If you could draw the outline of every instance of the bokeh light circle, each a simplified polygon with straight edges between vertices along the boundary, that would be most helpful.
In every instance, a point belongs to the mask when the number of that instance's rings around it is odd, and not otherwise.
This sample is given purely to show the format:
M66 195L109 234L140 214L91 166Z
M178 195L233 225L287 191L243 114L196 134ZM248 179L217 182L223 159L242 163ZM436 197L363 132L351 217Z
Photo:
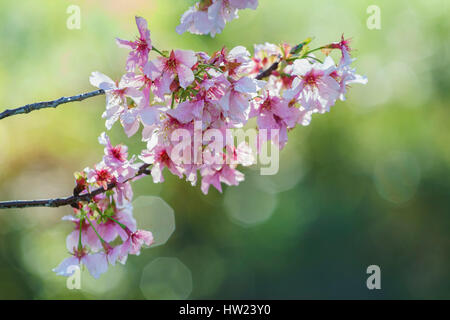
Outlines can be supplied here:
M225 193L224 202L226 211L231 220L239 225L246 227L257 225L264 222L270 218L276 206L277 202L276 195L262 191L252 180L246 180L240 184L238 188L234 187L227 188Z
M376 188L381 197L393 203L400 204L410 200L414 195L417 189L420 179L421 173L419 165L415 157L411 154L404 152L395 152L380 160L375 165L373 177Z
M152 261L143 269L141 278L140 287L143 294L146 299L187 299L192 291L192 276L191 272L179 259L170 257L161 257Z
M141 196L133 201L133 214L138 223L138 227L141 229L148 230L152 232L154 239L152 247L165 244L175 230L175 220L174 211L164 200L159 197L151 196Z

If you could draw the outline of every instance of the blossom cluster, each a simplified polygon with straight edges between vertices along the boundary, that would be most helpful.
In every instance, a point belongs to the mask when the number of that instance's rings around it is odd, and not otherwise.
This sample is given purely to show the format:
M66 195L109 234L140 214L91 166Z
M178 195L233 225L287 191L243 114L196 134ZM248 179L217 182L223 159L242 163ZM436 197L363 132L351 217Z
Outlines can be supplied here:
M187 31L193 34L210 34L213 38L217 33L221 33L226 23L238 18L238 10L247 9L247 8L255 10L258 5L258 0L201 0L187 10L181 17L180 25L177 26L176 31L181 34Z
M99 138L99 142L104 146L104 155L102 161L92 168L86 168L81 172L75 173L76 183L74 194L79 195L90 194L101 187L105 191L96 195L88 202L79 202L75 208L73 215L63 217L63 220L74 222L74 229L68 236L66 240L66 246L71 256L65 259L54 271L59 275L70 276L80 264L85 265L93 277L97 278L108 269L109 264L113 265L117 262L125 263L129 254L139 255L142 245L150 246L154 240L151 231L138 230L132 214L132 201L133 193L130 182L141 177L145 173L140 170L142 164L135 161L134 157L128 158L127 147L120 144L112 147L109 137L103 132Z
M155 183L163 182L165 170L195 185L201 180L201 191L207 194L211 186L222 192L222 184L237 185L244 180L244 174L238 170L238 165L247 166L254 163L254 156L265 142L270 142L281 150L286 145L289 131L298 125L304 126L310 123L313 114L328 112L337 100L344 100L349 85L368 82L366 78L357 74L352 66L350 41L342 36L341 40L310 50L308 39L294 46L287 44L278 45L267 43L255 46L253 55L244 47L238 46L230 50L224 48L211 54L186 50L161 51L153 46L145 19L136 17L139 36L133 41L117 39L118 45L129 49L125 73L118 82L99 72L92 72L90 83L106 92L106 109L102 116L108 131L118 121L128 137L138 134L146 146L137 156L128 157L126 145L113 146L104 132L98 140L106 148L103 160L92 169L87 168L76 176L76 194L89 193L99 187L107 191L96 195L89 201L81 201L69 219L75 223L75 230L67 237L67 248L73 254L54 270L59 274L68 275L70 265L83 263L95 277L105 271L109 263L124 262L129 254L138 254L142 245L152 244L152 233L137 229L132 214L132 190L129 182L150 173ZM218 144L218 136L227 136L229 131L248 126L254 122L260 137L255 147L244 142L236 146L232 143ZM196 6L198 14L217 5L238 9L257 6L257 1L219 1L200 1L204 7ZM330 54L334 50L340 51L340 59L336 64ZM323 61L313 54L320 50L325 56ZM195 29L184 16L187 27ZM121 244L113 246L117 239ZM155 57L149 57L154 51Z

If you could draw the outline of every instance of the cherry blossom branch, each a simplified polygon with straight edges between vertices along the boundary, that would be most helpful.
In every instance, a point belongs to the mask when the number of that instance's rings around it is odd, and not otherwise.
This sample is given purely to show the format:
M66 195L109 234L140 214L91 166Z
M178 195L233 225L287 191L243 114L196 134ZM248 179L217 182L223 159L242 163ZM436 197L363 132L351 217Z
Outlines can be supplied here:
M62 97L56 100L34 103L23 106L13 109L7 109L0 113L0 120L8 117L16 115L29 113L33 111L42 109L47 108L55 108L62 104L78 101L82 101L89 98L105 94L105 91L102 89L97 90L73 96L67 97ZM279 62L275 62L267 69L263 71L257 75L256 79L260 80L270 75L274 71L278 68Z
M256 77L257 80L261 80L271 75L274 70L275 72L278 68L279 64L281 60L280 58L280 61L277 61L273 63L270 67L265 70L261 71Z
M97 90L73 96L67 97L62 97L56 100L34 103L23 106L13 109L7 109L0 113L0 120L8 117L16 115L29 113L33 111L42 109L47 108L55 108L62 104L78 101L82 101L89 98L105 94L105 91L102 89ZM264 70L256 76L256 79L260 80L271 75L271 73L277 69L281 60L272 64L268 69Z
M91 201L94 196L101 194L116 187L116 183L109 183L106 189L102 187L96 189L89 193L81 194L76 194L75 190L74 195L66 197L60 198L49 199L35 200L22 200L6 201L0 202L0 209L20 208L35 207L59 207L69 205L76 208L76 204L81 201ZM149 164L143 164L139 169L135 176L131 177L123 182L124 183L128 182L143 174L147 175L150 174L150 170L148 170Z
M69 97L62 97L58 99L52 101L48 101L29 104L24 106L13 109L8 109L0 113L0 119L2 119L10 116L22 114L32 112L30 111L38 110L46 108L55 108L60 105L63 104L76 101L81 101L93 97L104 94L106 92L102 89L97 90Z

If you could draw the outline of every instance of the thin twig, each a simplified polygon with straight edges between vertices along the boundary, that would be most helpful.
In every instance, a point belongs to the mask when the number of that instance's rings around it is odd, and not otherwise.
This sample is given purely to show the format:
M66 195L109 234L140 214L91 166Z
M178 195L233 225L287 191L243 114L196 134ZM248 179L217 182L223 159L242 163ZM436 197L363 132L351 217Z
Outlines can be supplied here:
M93 97L104 94L106 92L102 89L97 90L69 97L62 97L58 99L51 101L41 102L29 104L24 106L13 109L8 109L0 113L0 119L15 115L21 114L28 113L32 111L41 109L46 108L55 108L60 105L63 104L76 101L81 101Z
M100 187L89 193L84 194L74 195L62 198L47 199L37 200L24 200L8 201L0 202L0 209L18 208L37 207L59 207L63 206L70 205L74 207L81 201L91 201L94 196L101 194L116 187L116 183L111 183L107 185L107 189ZM124 181L124 183L129 181L143 174L150 174L150 171L148 170L149 164L143 164L139 169L135 176Z
M269 69L264 70L257 75L256 78L257 80L261 80L266 77L270 76L272 73L272 72L277 70L279 65L279 61L275 62L268 68Z
M260 72L256 77L257 80L261 80L269 76L275 71L278 69L279 65L283 60L283 58L279 56L279 60L275 62L268 68ZM293 55L297 53L303 48L306 43L304 42L303 42L298 45L294 47L290 50L290 54ZM316 49L309 51L300 58L303 58L307 54L323 48L324 47L321 47ZM296 60L300 57L295 57ZM289 61L289 59L286 60Z

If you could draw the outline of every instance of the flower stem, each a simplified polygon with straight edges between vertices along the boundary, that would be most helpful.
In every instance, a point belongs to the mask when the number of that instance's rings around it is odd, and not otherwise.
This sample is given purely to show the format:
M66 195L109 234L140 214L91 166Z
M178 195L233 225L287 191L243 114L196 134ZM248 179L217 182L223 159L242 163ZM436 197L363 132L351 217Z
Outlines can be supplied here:
M323 46L310 50L303 54L301 58L303 58L309 54L316 51L321 50L325 48L326 47Z
M84 218L80 218L79 225L79 233L78 246L78 250L81 250L82 248L82 225Z
M303 57L306 59L309 58L319 62L320 63L324 64L323 63L320 59L319 59L312 56L307 56Z
M219 72L223 73L224 71L218 67L210 64L199 64L198 67L206 68L210 68L214 69Z
M109 216L107 216L107 218L115 222L116 223L122 228L126 231L129 230L127 227L115 219Z
M172 93L171 107L169 108L173 109L174 108L175 98L175 92Z
M99 239L100 239L101 242L104 243L106 242L99 234L96 229L93 225L89 218L87 218L88 221L91 226Z
M152 50L153 50L159 54L164 57L166 57L166 55L162 52L153 46L152 45Z

